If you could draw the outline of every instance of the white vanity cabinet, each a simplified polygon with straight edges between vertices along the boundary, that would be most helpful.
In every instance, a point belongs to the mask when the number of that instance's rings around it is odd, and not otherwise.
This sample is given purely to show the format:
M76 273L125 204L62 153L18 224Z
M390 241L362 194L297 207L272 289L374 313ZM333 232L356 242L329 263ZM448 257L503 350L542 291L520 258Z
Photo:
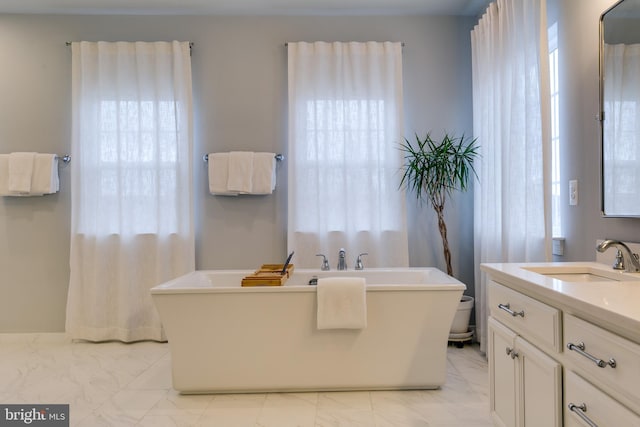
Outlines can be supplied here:
M489 311L487 355L489 360L490 388L490 409L496 426L640 427L640 279L625 277L628 281L607 281L606 270L602 281L573 281L544 274L549 269L579 269L598 272L603 268L593 263L547 263L525 264L485 264L481 267L488 273L487 304Z
M491 314L488 326L488 349L490 381L490 409L495 424L499 426L517 427L553 427L562 426L562 365L536 346L553 349L560 345L560 314L557 310L494 282L489 282L488 299Z

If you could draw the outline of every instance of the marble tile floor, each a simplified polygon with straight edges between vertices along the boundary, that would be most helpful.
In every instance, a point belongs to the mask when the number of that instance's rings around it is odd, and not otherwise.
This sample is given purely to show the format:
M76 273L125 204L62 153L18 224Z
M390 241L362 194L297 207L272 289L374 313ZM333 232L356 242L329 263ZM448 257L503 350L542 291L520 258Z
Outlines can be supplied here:
M213 395L181 395L171 388L169 346L165 343L143 342L133 344L72 342L63 334L0 334L0 404L47 404L64 403L70 405L70 425L94 427L107 426L123 427L130 426L197 426L234 427L238 426L275 427L301 426L320 427L427 427L492 426L489 412L487 363L476 346L448 347L447 381L440 390L325 392Z

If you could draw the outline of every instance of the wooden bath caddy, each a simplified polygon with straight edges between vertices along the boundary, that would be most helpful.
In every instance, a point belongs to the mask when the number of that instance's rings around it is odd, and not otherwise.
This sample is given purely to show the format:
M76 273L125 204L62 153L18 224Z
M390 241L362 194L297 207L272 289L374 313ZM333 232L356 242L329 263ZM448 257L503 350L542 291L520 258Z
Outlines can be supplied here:
M281 274L284 267L284 264L263 264L260 269L255 271L254 274L247 276L242 279L242 287L253 286L279 286L283 285L293 272L294 268L293 264L288 265L285 274Z

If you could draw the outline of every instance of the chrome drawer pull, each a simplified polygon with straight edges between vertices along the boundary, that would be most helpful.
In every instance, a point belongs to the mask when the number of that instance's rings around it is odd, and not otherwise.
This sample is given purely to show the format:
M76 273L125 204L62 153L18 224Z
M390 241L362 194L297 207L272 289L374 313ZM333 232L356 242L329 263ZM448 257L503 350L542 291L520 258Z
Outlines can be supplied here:
M568 349L574 351L583 356L594 362L599 368L604 368L609 365L612 369L616 367L616 363L615 359L611 358L606 363L604 360L597 358L590 354L585 351L585 345L582 341L577 344L574 344L570 342L566 345Z
M510 303L504 304L499 303L501 304L498 304L498 308L505 311L514 317L519 316L524 317L525 314L523 310L519 312L516 312L510 309Z
M580 405L576 405L572 403L568 403L568 409L573 412L577 415L586 423L591 427L599 427L584 413L588 410L587 409L585 402Z

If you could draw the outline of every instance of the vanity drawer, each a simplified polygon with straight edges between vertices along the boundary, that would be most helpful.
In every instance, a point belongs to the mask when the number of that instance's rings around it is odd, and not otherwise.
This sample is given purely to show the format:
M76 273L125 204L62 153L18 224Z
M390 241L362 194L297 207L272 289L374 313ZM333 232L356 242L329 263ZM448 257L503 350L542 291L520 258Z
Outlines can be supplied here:
M584 372L585 377L597 383L615 390L625 402L629 402L636 410L640 409L640 345L634 343L617 335L571 315L566 314L564 320L564 338L565 354L569 363Z
M533 343L559 352L561 351L561 319L560 310L543 303L521 293L508 288L493 281L489 281L488 288L488 300L491 316L499 320L504 324L525 337Z
M571 371L566 370L565 387L564 422L564 427L582 427L588 425L587 418L597 427L619 426L640 427L640 417L629 409L622 405L581 377Z

